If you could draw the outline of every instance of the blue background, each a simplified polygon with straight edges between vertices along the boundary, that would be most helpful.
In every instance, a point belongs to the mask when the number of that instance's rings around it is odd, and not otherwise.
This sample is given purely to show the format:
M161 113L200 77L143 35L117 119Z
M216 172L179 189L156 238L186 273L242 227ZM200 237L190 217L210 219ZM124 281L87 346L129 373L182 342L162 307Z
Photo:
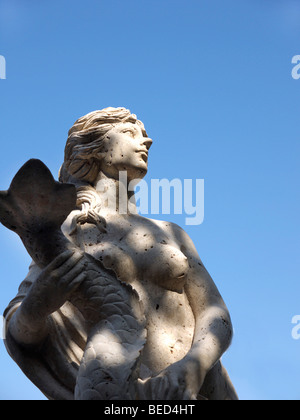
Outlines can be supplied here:
M292 57L300 53L300 4L298 0L84 0L53 0L49 2L34 0L0 0L0 52L7 60L7 80L0 80L0 189L7 189L13 176L25 161L33 157L43 160L56 176L63 159L63 152L68 130L77 118L91 111L109 106L125 106L139 116L153 140L147 178L205 179L205 220L201 226L185 226L185 215L160 216L183 226L192 238L206 267L215 281L231 312L235 333L233 344L223 359L241 399L298 399L300 395L300 342L292 338L292 317L300 313L299 258L299 151L300 80L292 79ZM0 312L15 295L19 284L25 277L30 260L19 239L1 226ZM30 383L6 353L4 346L0 341L0 399L44 399L43 395Z

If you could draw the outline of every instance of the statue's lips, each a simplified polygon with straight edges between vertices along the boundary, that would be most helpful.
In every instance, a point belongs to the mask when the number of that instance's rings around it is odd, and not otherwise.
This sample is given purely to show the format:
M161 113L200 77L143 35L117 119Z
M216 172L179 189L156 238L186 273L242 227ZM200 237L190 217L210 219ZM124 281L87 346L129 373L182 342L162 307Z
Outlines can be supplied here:
M146 164L148 161L148 152L147 152L143 150L141 151L137 151L137 153L139 153Z

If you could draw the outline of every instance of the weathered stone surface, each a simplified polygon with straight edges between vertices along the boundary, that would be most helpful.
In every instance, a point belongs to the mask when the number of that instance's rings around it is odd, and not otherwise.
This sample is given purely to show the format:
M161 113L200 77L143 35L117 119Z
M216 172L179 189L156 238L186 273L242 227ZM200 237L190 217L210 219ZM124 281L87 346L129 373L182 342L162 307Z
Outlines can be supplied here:
M232 336L230 315L213 281L204 267L190 238L182 229L171 223L146 219L136 213L134 199L128 189L128 182L145 177L148 167L148 153L152 143L140 121L125 108L109 108L86 115L78 120L70 130L65 152L65 160L60 172L60 183L56 182L49 171L41 161L31 160L18 172L8 191L0 192L0 221L19 235L33 260L28 276L21 285L18 294L5 311L8 330L6 344L8 351L27 376L51 399L105 400L114 399L237 399L236 394L220 359L230 344ZM120 172L126 172L126 185L120 181Z

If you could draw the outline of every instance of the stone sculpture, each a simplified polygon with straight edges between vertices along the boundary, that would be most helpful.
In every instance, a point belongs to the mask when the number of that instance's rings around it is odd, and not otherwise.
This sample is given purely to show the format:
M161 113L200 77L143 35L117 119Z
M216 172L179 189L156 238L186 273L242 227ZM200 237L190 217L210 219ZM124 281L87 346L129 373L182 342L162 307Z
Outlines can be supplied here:
M148 136L142 123L125 108L107 108L89 114L79 119L70 130L65 152L65 159L60 172L60 182L56 182L45 165L37 160L28 161L16 175L9 189L0 193L0 222L19 235L33 260L28 276L21 284L17 295L8 306L4 314L7 326L6 347L11 356L29 378L50 400L179 400L207 399L212 400L237 399L236 391L219 359L229 346L232 338L232 327L229 313L214 283L203 265L191 240L183 230L174 224L143 218L135 212L132 194L128 193L127 185L120 185L119 171L126 171L128 182L145 177L148 167L148 154L152 141ZM126 194L127 211L120 214L120 191L122 187Z

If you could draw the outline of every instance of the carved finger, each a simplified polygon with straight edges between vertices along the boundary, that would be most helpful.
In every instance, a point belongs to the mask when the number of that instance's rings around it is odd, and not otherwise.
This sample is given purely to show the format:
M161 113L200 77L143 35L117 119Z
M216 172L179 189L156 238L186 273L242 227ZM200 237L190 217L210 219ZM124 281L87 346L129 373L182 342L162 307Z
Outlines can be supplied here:
M147 380L138 379L137 383L138 397L139 400L146 400L150 398L147 398L146 389L146 387L145 389Z
M159 377L153 379L151 382L151 399L163 400L165 399L166 389L166 378L161 376L157 376Z
M79 263L80 259L76 264L68 273L64 275L63 279L63 283L67 284L71 282L79 275L83 272L84 268L85 268L83 264Z
M51 272L59 268L60 267L74 254L75 250L67 250L61 254L50 263L47 268L47 272Z
M164 391L164 399L168 400L179 399L178 397L179 391L179 385L178 380L177 380L174 378L168 378L168 383L167 381L166 387Z
M70 283L68 288L69 292L71 292L75 291L86 278L86 273L81 273L71 282Z
M66 275L74 267L83 257L85 255L80 252L76 251L62 266L55 270L54 269L53 275L60 278Z
M196 395L191 392L191 391L187 389L184 393L183 398L183 400L187 401L190 400L197 400L197 399Z
M144 380L139 379L138 382L139 396L141 400L150 400L154 398L152 398L151 389L151 380L152 379L148 378Z

